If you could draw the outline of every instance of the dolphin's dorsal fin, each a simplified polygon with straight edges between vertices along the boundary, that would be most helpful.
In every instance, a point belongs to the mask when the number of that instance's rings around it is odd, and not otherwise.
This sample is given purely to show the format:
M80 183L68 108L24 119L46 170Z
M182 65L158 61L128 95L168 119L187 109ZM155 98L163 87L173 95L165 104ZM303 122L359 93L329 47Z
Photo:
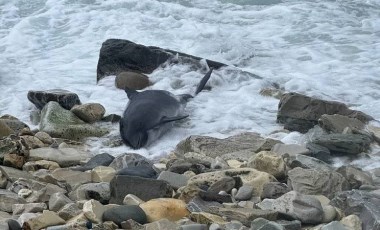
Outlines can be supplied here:
M129 87L125 87L125 92L126 92L129 99L131 99L133 96L138 94L138 92L136 90L128 88Z
M162 118L159 122L159 123L156 124L150 128L148 129L152 129L159 126L167 123L176 121L184 119L188 117L190 115L179 115L181 116L166 117L166 116Z
M195 95L196 95L203 90L206 84L210 77L213 70L213 68L210 68L210 69L202 79L198 85L196 91L195 90Z

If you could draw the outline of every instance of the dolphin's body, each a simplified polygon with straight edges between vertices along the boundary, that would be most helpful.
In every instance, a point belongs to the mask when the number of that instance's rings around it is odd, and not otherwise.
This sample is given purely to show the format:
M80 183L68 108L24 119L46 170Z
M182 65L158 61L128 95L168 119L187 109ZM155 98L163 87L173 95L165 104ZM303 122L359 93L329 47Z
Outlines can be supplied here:
M138 149L152 143L173 126L174 121L180 120L189 116L182 113L189 98L194 96L187 94L177 96L167 91L161 90L148 90L141 92L129 89L125 89L126 92L130 101L120 121L120 132L123 142L134 149ZM204 87L211 75L212 69L210 69L207 74L203 77L196 90L195 95L199 93Z

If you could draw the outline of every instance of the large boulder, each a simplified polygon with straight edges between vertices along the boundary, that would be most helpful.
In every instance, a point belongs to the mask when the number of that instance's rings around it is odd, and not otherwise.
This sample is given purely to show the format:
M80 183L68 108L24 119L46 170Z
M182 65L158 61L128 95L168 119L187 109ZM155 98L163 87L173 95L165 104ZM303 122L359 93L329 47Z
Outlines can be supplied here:
M284 128L293 131L298 131L304 133L306 132L315 125L318 124L318 120L322 115L327 114L331 115L336 114L344 115L353 118L355 118L363 122L367 122L374 119L372 117L360 111L351 110L344 104L340 102L330 101L314 98L292 92L293 93L287 93L282 96L279 103L277 117L277 122L284 124Z
M108 133L108 130L88 124L78 118L75 114L70 111L63 108L56 102L51 101L43 109L41 113L41 117L40 130L47 133L53 137L70 139L71 140L80 140L86 137L94 136L99 137L104 135Z
M322 117L318 120L319 126L320 126L326 131L334 133L342 133L347 127L351 129L352 130L362 130L364 127L364 123L361 121L355 118L350 118L350 117L337 114L331 115L325 114L321 116Z
M357 215L361 219L362 223L363 230L371 230L380 229L380 214L379 210L380 204L380 195L369 192L360 190L352 190L350 191L345 191L337 194L334 199L332 199L330 203L334 206L342 210L346 216L353 214Z
M170 59L174 62L188 63L190 64L197 65L202 58L170 50L152 46L146 46L139 44L137 44L127 40L117 39L107 39L101 46L97 68L97 81L106 76L118 74L125 71L131 71L141 73L151 73L158 67ZM209 67L219 68L225 66L225 64L209 60L206 61Z
M58 103L64 108L68 110L70 110L74 105L78 105L81 104L78 95L72 92L66 90L58 89L52 89L54 90L36 91L29 91L27 96L30 102L32 102L38 109L42 109L48 102L53 101L57 102Z

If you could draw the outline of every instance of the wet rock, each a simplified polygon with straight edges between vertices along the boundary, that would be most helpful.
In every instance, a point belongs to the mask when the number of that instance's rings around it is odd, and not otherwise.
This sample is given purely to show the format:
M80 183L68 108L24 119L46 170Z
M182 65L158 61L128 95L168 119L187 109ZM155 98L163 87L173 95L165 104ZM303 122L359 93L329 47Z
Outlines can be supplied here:
M331 115L325 114L323 115L322 115L318 121L318 124L326 131L334 133L342 133L347 127L351 129L352 130L361 130L363 129L365 124L361 121L355 118L350 118L350 117L337 114Z
M277 218L277 213L276 211L268 210L255 209L243 208L219 208L216 212L217 215L223 216L229 221L233 220L237 220L244 224L244 225L249 226L252 221L258 218L263 218L269 220L276 220Z
M100 166L96 166L91 172L91 177L93 182L109 182L112 180L116 173L115 169L111 168L113 167Z
M143 165L151 166L153 165L152 162L145 157L139 154L133 153L126 153L116 157L111 163L109 166L113 168L117 171L122 169L134 166Z
M280 230L285 230L285 228L281 225L273 221L270 221L266 219L262 218L257 218L251 222L251 229L257 229Z
M300 220L303 223L314 224L318 224L322 222L323 214L323 209L320 201L312 196L302 194L295 191L291 191L278 198L273 200L271 199L265 199L260 203L258 205L261 209L266 210L271 210L276 211L282 214L290 216L294 219Z
M112 163L115 158L111 155L107 153L104 153L93 156L88 162L87 161L84 165L71 168L74 170L83 171L91 170L98 166L108 166Z
M156 172L151 166L147 165L136 165L138 166L133 166L124 168L116 172L116 175L123 175L140 177L147 178L155 178L157 177L157 173Z
M0 124L1 122L4 126L3 127L5 132L4 134L8 134L6 133L10 130L6 129L8 128L11 130L11 134L19 134L21 133L23 129L28 128L26 129L30 130L28 126L28 125L16 118L8 115L4 115L0 117ZM5 135L7 136L9 135Z
M58 225L65 224L65 220L64 220L61 218L54 212L46 210L44 210L44 212L40 216L33 218L30 219L23 224L23 229L37 230L45 228L49 226L53 226Z
M72 140L80 140L84 138L93 136L98 137L102 136L108 133L108 130L88 124L83 121L76 116L70 111L66 110L60 106L57 102L49 102L44 108L41 112L40 130L47 133L53 137L64 138Z
M78 95L69 91L65 90L57 89L53 89L55 90L37 91L29 91L27 96L30 102L32 102L38 109L42 109L48 102L53 101L57 102L64 108L68 110L70 110L74 105L78 105L81 104Z
M0 189L0 211L2 211L10 213L12 212L12 206L15 204L22 204L26 203L25 199L24 199L20 197L15 193L7 190Z
M51 145L54 141L53 139L48 133L39 131L39 132L36 133L34 137L38 138L40 141L48 145Z
M8 126L4 121L0 120L0 138L2 138L14 133L12 129L9 127Z
M120 121L121 120L121 116L116 114L112 114L105 116L100 120L106 122L110 122L115 123Z
M364 230L380 229L380 215L379 211L380 201L380 197L377 195L370 192L359 190L353 190L349 191L345 191L337 194L331 201L331 205L335 206L343 211L346 216L354 214L359 217L363 224L362 226Z
M310 153L310 152L306 147L296 144L283 144L279 143L274 145L271 151L281 155L288 154L291 156L300 155L298 154L309 155Z
M373 183L373 181L371 175L367 172L365 172L357 168L350 166L343 166L339 168L335 171L337 172L344 176L347 180L351 189L359 189L360 186L365 185L372 185Z
M249 159L248 164L247 162L247 167L251 167L260 171L266 172L272 175L277 179L282 178L285 176L285 163L283 159L280 155L270 151L261 151Z
M319 145L318 145L314 143L309 142L308 144L307 142L306 148L310 150L311 154L311 156L322 161L326 162L330 162L331 154L329 149L323 146Z
M49 208L49 210L57 212L60 209L67 204L72 203L73 203L73 201L65 195L62 193L55 193L51 195L48 202Z
M213 172L204 173L191 177L188 182L188 185L193 184L198 186L205 185L209 186L212 184L225 177L233 177L240 178L242 184L251 185L255 187L253 196L260 196L262 192L263 187L266 183L276 181L276 179L270 174L253 169L249 168L242 168L238 169L232 169Z
M141 224L145 224L147 222L147 218L144 211L138 206L130 205L121 205L123 206L114 207L104 211L103 216L103 221L112 221L121 227L121 223L124 221L131 219Z
M78 188L71 192L69 194L70 199L74 200L78 200L93 199L98 200L100 203L105 204L110 200L110 183L104 182L100 182L102 183L91 183L80 185Z
M124 89L123 90L127 88L136 90L140 90L145 88L149 86L150 84L149 79L146 75L134 72L130 72L129 71L125 72L122 72L117 75L115 79L115 86L120 89Z
M112 180L110 184L111 196L110 203L121 204L124 198L127 194L131 194L135 195L141 199L146 201L151 199L163 197L172 197L172 188L166 181L145 178L130 176L120 175L116 175Z
M148 222L152 222L157 221L161 219L167 219L171 221L176 221L180 219L189 215L190 214L186 207L186 203L181 200L174 199L170 198L159 198L157 199L153 199L139 205L141 208L145 213L147 217Z
M362 112L349 109L345 104L338 102L322 100L306 96L296 93L287 93L282 96L280 100L279 105L277 116L277 122L284 124L284 128L293 131L298 131L302 133L306 132L311 128L318 123L318 120L322 115L327 114L329 115L336 114L344 115L352 118L356 118L362 122L366 122L372 120L373 118L366 114Z
M47 209L47 205L44 203L28 203L26 204L15 204L12 206L13 214L14 215L19 215L23 213L33 213L42 212L42 211Z
M122 72L126 71L130 71L146 73L150 73L166 61L174 59L182 63L190 63L194 65L199 65L198 63L202 58L197 57L171 50L163 49L157 47L140 45L127 40L115 39L107 39L102 45L100 50L99 59L97 67L97 81L106 76L113 75L117 75ZM210 60L206 60L209 67L219 68L226 65Z
M74 113L77 117L84 121L88 123L93 123L101 120L105 113L105 109L101 104L97 103L88 103L80 105L75 105L70 111Z
M288 184L290 184L293 190L307 195L317 195L321 194L331 198L338 192L348 190L349 188L347 180L340 174L333 171L322 171L314 169L303 169L298 167L288 171Z
M329 149L331 152L338 153L357 154L368 151L370 143L373 142L369 136L361 134L326 134L328 135L323 135L315 138L312 142L319 145L323 146Z
M86 160L90 156L88 152L86 152L73 148L62 148L58 149L47 147L42 148L34 149L30 150L29 160L33 161L42 160L47 160L56 162L62 167L66 167L80 164L80 162Z
M270 150L271 146L267 146L268 141L256 133L250 133L248 132L237 135L229 137L225 139L220 139L204 136L191 136L186 139L182 141L176 146L175 153L178 157L182 157L185 153L190 152L194 152L203 154L209 157L216 158L217 156L221 156L225 154L230 154L244 150L249 150L250 154L264 150ZM226 160L225 158L222 159Z
M184 175L171 172L167 171L162 171L159 175L157 179L160 180L166 181L167 182L175 189L177 189L187 184L188 178L185 176Z

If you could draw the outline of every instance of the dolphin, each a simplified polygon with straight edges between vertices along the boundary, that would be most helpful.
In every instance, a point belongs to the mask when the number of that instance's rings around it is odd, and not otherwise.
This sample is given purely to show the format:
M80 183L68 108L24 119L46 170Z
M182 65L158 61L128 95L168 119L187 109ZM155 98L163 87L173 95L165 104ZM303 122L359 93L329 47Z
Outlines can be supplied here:
M125 90L129 99L129 102L120 121L120 134L124 143L134 149L138 149L145 146L149 145L160 137L173 126L173 122L187 118L190 115L183 114L186 104L193 96L189 94L176 95L164 90L147 90L140 92L127 88ZM196 89L194 96L201 92L205 86L211 75L213 68L211 68L202 79Z

